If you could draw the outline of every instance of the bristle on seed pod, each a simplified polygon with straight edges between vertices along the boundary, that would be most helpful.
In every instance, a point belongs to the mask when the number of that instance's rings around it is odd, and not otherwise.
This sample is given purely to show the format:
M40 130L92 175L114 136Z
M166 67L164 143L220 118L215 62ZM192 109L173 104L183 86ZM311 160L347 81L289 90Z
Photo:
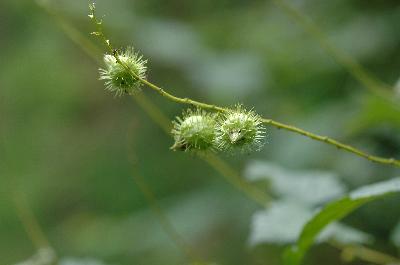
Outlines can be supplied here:
M99 69L100 73L100 80L105 80L106 89L114 93L118 96L125 94L133 94L140 91L141 83L137 77L144 79L146 78L146 72L147 68L146 66L147 60L144 60L142 56L135 52L133 47L128 47L117 55L119 60L124 64L122 66L113 55L108 54L104 55L105 69ZM127 69L128 67L136 76L136 77Z
M206 112L206 111L198 109L194 110L190 109L183 113L182 117L177 117L175 122L173 120L173 126L172 133L174 137L175 141L174 145L170 148L173 150L190 151L204 151L209 150L211 151L215 149L215 143L216 131L215 127L216 123L216 114Z
M248 111L241 105L237 105L236 107L222 114L217 123L216 141L219 150L230 152L235 151L244 152L259 151L264 144L265 128L262 123L260 116L253 111L252 110Z

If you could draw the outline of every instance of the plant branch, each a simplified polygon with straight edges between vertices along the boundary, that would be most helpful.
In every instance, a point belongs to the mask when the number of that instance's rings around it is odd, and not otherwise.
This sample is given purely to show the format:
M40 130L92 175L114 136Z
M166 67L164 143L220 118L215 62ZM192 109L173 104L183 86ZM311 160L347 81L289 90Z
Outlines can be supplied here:
M19 192L15 194L14 199L15 206L18 216L21 221L26 232L34 245L38 249L44 248L50 246L49 242L43 231L36 218L28 206L25 198L23 192Z
M159 110L157 106L152 103L144 94L139 94L132 98L145 110L145 112L167 133L169 133L170 127L169 123L169 119L165 116L163 112ZM89 55L96 61L99 62L98 58L93 53L88 51L82 41L85 38L74 38L71 31L69 31L60 23L65 33L85 51ZM219 166L219 170L214 164L209 163L209 159L203 159L219 172L227 179L226 173L231 172L236 173L232 168L223 161L219 159L223 166ZM277 123L274 121L275 124L270 123L273 121L266 119L264 119L264 123L268 124L272 124L273 126L291 131L297 130L298 128L287 125L281 123ZM366 261L375 262L369 258L364 255L360 255L360 252L353 252L354 256ZM389 259L383 258L387 261L394 261L398 260L394 258L385 254L368 249L369 251L373 251L380 254L391 258ZM239 189L246 194L256 202L259 200L255 200L253 196L248 193L244 187ZM333 246L341 250L345 251L347 247L331 244ZM158 87L143 79L144 84L148 83L153 86L155 90L159 90ZM151 193L154 195L150 187L146 184ZM50 15L54 16L54 12L49 12ZM268 196L266 193L263 197L267 198ZM303 135L305 134L299 132L295 132ZM327 140L321 139L324 143ZM288 126L291 128L286 128L283 126ZM313 137L305 135L311 139ZM114 53L112 48L110 52ZM222 107L221 110L216 111L224 111ZM68 24L64 21L57 21L62 22ZM361 246L362 249L366 249L366 248ZM232 181L227 181L232 184ZM45 7L44 4L40 6ZM149 198L146 199L150 202ZM357 246L359 250L360 246ZM383 264L378 262L377 264ZM191 103L185 103L188 104L193 104ZM76 32L80 34L77 30Z
M378 251L371 249L361 245L343 245L337 242L331 241L328 244L343 252L342 253L342 259L347 262L350 262L357 258L364 261L382 265L393 264L400 264L400 259Z
M254 200L254 193L259 193L263 192L259 190L255 192L251 191L254 187L244 181L241 180L242 178L229 164L215 155L212 156L216 160L212 164L208 156L197 156L200 158L215 170L221 174L227 182L235 187L250 199L264 207L266 204L267 199L263 200ZM162 111L143 93L137 93L132 98L145 112L166 134L170 135L171 125L170 121ZM98 57L94 56L92 52L87 52L82 41L84 38L79 31L74 28L80 35L78 39L73 37L70 31L66 31L64 27L62 27L67 36L72 40L88 54L94 61L99 62ZM264 195L256 195L260 198L269 198L269 195L265 193ZM67 25L71 28L73 28L66 20L59 21ZM56 13L50 10L49 14L54 16ZM46 5L46 11L49 9ZM98 51L97 46L95 51ZM244 187L245 185L249 187Z
M266 207L271 198L267 193L259 189L255 186L245 181L235 169L234 169L227 163L216 155L212 153L205 154L197 153L197 156L209 165L220 174L225 180L239 191L245 195L250 199L262 207ZM162 111L155 105L143 94L136 94L133 98L137 104L145 110L145 111L150 117L165 133L169 135L170 129L170 123L168 119Z
M346 69L352 76L368 89L372 92L397 106L398 101L394 100L392 89L390 86L379 80L366 70L364 67L351 57L331 43L328 38L311 19L284 0L273 0L274 4L283 10L288 15L318 42L321 47L340 65Z
M204 109L220 112L227 112L228 108L221 107L216 105L209 104L193 100L189 98L181 98L169 93L162 88L140 77L131 69L119 59L118 51L113 48L109 40L104 34L102 27L102 21L96 17L94 4L90 4L90 12L89 16L96 26L97 31L92 33L100 38L107 48L109 52L113 55L116 61L122 66L136 79L146 86L160 94L162 96L176 103L195 106ZM377 163L390 165L400 167L400 161L393 158L387 158L371 155L352 146L340 142L331 138L309 132L303 129L276 121L271 119L263 118L263 123L269 125L305 136L311 139L331 145L348 152Z
M267 207L269 202L271 201L271 197L265 192L261 190L257 187L251 184L246 181L233 169L224 161L214 154L210 153L212 154L199 155L200 158L209 164L218 172L223 176L226 181L236 188L241 192L245 194L253 201L259 205L263 207Z
M29 207L25 195L21 192L16 191L13 197L17 214L28 236L34 245L38 252L25 262L19 263L20 265L25 264L49 264L54 265L58 264L58 258L54 248L50 245L49 241L44 232L37 219L32 211Z

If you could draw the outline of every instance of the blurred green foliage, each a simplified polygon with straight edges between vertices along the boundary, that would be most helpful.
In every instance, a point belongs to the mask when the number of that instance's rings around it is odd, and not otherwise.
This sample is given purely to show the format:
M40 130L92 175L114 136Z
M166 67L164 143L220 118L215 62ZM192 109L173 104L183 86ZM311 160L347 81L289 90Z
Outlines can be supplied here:
M229 185L207 164L193 156L168 150L173 141L128 97L114 98L97 79L99 65L65 34L59 19L64 19L98 46L98 42L87 34L93 29L87 19L87 1L42 0L55 11L55 18L33 1L1 0L0 8L0 264L14 264L31 256L37 251L25 232L14 202L15 197L23 195L59 256L101 259L110 264L186 264L190 262L164 231L132 176L140 174L152 190L176 229L202 259L220 264L280 264L281 247L271 244L249 247L251 215L262 208ZM149 59L149 78L175 94L223 105L232 105L239 101L256 109L260 114L300 126L314 132L328 135L378 155L400 157L400 110L363 87L288 15L268 1L221 0L187 1L178 0L112 1L98 0L98 14L105 14L106 29L115 44L123 46L132 44ZM311 16L336 47L348 53L376 76L390 85L394 85L400 76L400 6L398 1L333 0L329 1L304 0L290 2L304 13ZM273 162L291 170L324 170L334 172L349 189L364 184L399 176L399 169L375 164L316 142L268 127L268 143L260 153L225 158L239 173L253 159ZM376 240L372 247L394 255L399 251L399 197L391 197L364 207L347 218L345 223L373 235ZM339 252L323 244L310 254L309 264L340 264ZM182 108L145 89L146 94L171 120L182 112Z

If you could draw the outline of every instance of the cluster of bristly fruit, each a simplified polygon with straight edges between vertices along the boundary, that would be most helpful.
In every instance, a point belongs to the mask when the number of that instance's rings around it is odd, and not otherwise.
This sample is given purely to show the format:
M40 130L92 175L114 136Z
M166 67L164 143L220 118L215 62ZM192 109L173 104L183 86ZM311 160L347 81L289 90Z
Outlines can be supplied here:
M176 143L170 148L174 150L191 151L207 151L248 152L260 149L264 143L265 129L259 116L253 111L244 109L242 105L238 105L233 108L220 113L212 113L199 109L189 109L183 112L182 117L177 117L173 124L172 133ZM100 69L100 79L106 81L106 89L118 95L129 94L133 94L139 91L142 84L141 79L146 79L146 62L141 55L135 52L132 47L129 47L116 55L105 54L104 59L106 69Z

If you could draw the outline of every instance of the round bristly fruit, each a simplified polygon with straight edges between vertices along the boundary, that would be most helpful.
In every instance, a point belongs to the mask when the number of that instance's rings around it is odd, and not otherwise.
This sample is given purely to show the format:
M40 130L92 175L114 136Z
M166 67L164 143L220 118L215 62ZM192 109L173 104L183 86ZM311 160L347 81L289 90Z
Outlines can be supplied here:
M216 121L216 114L206 112L202 110L198 109L193 110L189 109L183 113L182 118L177 116L176 121L173 121L173 126L172 133L174 137L175 141L174 145L170 149L175 150L190 151L199 150L197 151L213 150L215 146L215 142L216 132L215 127Z
M229 110L225 113L222 114L217 124L217 135L216 140L218 149L229 152L235 151L246 152L256 151L260 150L264 143L265 132L265 128L262 124L261 118L252 110L249 111L244 109L242 105L238 105L233 109Z
M120 64L113 55L108 54L104 55L105 69L99 69L100 73L100 80L105 80L106 89L114 93L118 96L120 96L123 94L133 94L140 91L141 83L137 77L144 79L146 78L146 66L147 60L144 60L142 56L135 52L133 47L128 47L117 55L119 60L121 61L123 65ZM132 71L136 76L134 76L131 72ZM131 71L127 70L130 69Z

